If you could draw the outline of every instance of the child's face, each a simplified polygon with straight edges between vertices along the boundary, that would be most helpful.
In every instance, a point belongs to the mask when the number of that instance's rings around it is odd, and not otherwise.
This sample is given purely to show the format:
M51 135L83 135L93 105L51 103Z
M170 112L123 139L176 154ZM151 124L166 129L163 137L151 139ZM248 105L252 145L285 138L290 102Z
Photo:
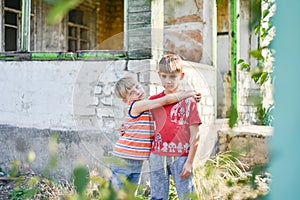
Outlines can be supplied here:
M145 97L145 92L141 84L137 84L133 86L132 89L129 90L127 95L127 99L129 103L130 102L134 100L143 100Z
M179 86L180 80L182 80L184 76L184 73L176 72L178 73L169 73L159 72L159 77L161 81L162 85L165 89L165 93L171 93L176 92Z

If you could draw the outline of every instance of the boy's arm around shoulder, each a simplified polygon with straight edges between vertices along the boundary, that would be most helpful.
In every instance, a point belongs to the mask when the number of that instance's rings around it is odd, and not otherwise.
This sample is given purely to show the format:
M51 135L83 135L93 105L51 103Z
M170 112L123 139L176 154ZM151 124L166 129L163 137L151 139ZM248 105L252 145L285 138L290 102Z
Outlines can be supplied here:
M146 99L135 102L135 103L132 108L132 110L131 112L135 114L139 114L145 111L153 109L167 105L172 104L187 98L190 97L198 98L201 97L200 93L198 93L192 90L188 90L190 91L182 91L170 94L168 94L162 97L154 99Z

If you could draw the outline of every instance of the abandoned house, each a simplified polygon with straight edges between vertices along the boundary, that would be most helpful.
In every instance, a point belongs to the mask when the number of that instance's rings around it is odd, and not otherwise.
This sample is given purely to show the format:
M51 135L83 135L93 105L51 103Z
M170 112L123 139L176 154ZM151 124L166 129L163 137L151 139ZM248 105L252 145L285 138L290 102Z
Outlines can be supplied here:
M184 71L186 75L183 85L191 87L202 93L202 99L199 105L202 121L201 131L202 137L197 160L201 161L210 156L215 148L218 131L228 127L228 117L231 107L231 77L230 73L232 58L232 27L236 27L236 56L255 66L255 60L249 56L249 51L257 48L259 38L250 27L252 8L252 1L244 0L237 1L237 26L233 26L230 16L233 1L224 0L221 6L217 6L217 1L205 0L167 0L163 1L153 0L87 0L68 12L62 19L55 23L49 23L52 5L40 0L1 0L0 13L0 71L0 85L2 93L0 100L0 167L5 170L9 168L11 162L18 159L34 170L41 171L46 168L50 155L58 155L58 163L53 171L54 175L70 176L73 168L79 163L84 164L92 168L97 167L104 170L108 165L105 158L110 156L114 143L119 135L118 130L124 116L125 105L113 95L113 89L115 82L124 75L133 76L142 83L147 93L151 95L162 90L157 74L157 62L164 53L175 53L181 55L186 64ZM255 115L256 107L247 100L250 95L262 93L262 89L251 79L248 71L242 71L237 68L236 79L238 121L236 127L253 127L257 119ZM35 160L31 163L27 163L26 158L29 152L35 152ZM263 96L261 101L272 102L271 91ZM51 144L52 135L58 135L56 145ZM270 133L269 129L263 132Z

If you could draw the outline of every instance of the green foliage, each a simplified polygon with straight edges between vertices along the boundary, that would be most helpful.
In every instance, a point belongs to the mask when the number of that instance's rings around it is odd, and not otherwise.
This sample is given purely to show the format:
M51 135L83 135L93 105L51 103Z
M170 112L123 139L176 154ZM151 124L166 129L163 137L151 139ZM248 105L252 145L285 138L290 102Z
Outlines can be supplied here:
M172 177L170 177L170 181L169 192L169 199L178 199L178 196L176 190L174 181Z
M261 191L257 188L257 182L256 177L262 173L262 168L255 168L252 173L247 173L245 169L247 167L238 159L243 155L236 151L228 151L219 153L214 157L210 159L202 166L195 168L194 171L196 183L195 185L198 198L196 198L202 200L225 199L241 199L242 195L244 199L248 199L253 197L251 196L256 196L265 195L265 193Z
M89 181L88 178L89 174L87 168L82 166L79 166L75 168L73 172L74 180L74 184L76 192L78 193L81 198L83 198L85 195L85 190Z
M16 160L12 162L11 165L11 170L9 174L10 177L16 177L18 175L19 171L19 167L21 166L21 162L18 160Z
M236 64L240 65L241 70L247 70L247 72L250 68L250 65L243 60L244 59L239 59L238 63Z
M47 22L50 24L54 24L60 22L66 15L70 10L75 8L84 0L44 0L44 1L52 6L49 14L48 15Z
M252 4L251 11L251 19L252 21L250 23L250 30L254 29L255 33L258 33L260 24L261 14L261 0L250 0L251 6ZM255 30L256 29L258 30Z
M233 128L237 121L238 117L238 113L236 108L235 108L231 110L229 120L229 127L232 128Z
M269 47L270 44L274 36L274 28L271 21L271 18L274 13L275 1L263 0L258 0L253 4L254 6L252 10L260 10L262 6L262 2L264 5L264 9L261 13L260 18L255 18L256 22L251 23L255 24L254 29L254 33L259 36L259 45L258 49L254 50L249 53L251 57L255 58L257 61L257 66L250 66L245 60L241 59L237 62L241 69L250 72L250 76L256 84L258 84L261 86L269 80L272 81L273 75L273 57L272 59L273 51ZM273 119L272 115L272 111L275 105L271 105L267 108L264 108L261 102L255 104L257 107L256 115L258 119L258 125L270 125Z
M16 189L9 193L9 198L12 200L16 200L29 199L33 197L37 192L39 190L35 189Z
M89 181L89 186L87 189L87 194L90 196L95 199L99 199L110 200L117 199L117 194L116 192L109 183L110 182L106 179L98 176L93 176L95 177L90 177ZM96 185L96 187L92 188L91 185ZM93 192L88 192L88 190L90 190Z
M250 75L252 79L253 79L255 83L259 83L260 86L262 86L268 79L272 75L270 72L266 71L265 66L264 68L263 63L265 59L263 55L262 54L262 49L256 49L258 50L251 51L250 54L253 57L258 61L258 65L254 67L252 67L242 59L241 58L238 62L238 65L240 65L240 69L243 70L250 71Z
M272 7L276 3L267 1L268 0L263 0L263 2L267 3L268 7L262 11L262 14L254 18L256 20L251 23L256 25L254 25L254 33L259 36L260 41L258 49L254 50L249 53L251 57L255 58L257 61L257 66L251 66L242 59L239 60L238 63L240 65L240 69L250 71L250 75L253 80L261 85L262 85L270 78L272 78L272 68L267 61L271 58L263 52L266 51L272 53L268 46L273 38L274 36L272 30L273 27L271 22L270 15L271 15L270 11ZM254 5L252 9L256 11L254 12L260 11L261 7L261 0L257 0L253 5ZM267 27L263 27L261 23L267 23ZM267 46L261 46L262 43Z
M49 159L45 169L44 170L44 174L45 176L49 176L50 172L54 169L56 168L58 161L58 157L57 153L58 149L58 144L59 136L55 131L51 136L49 142L49 147L48 145L49 153Z
M253 58L257 59L259 62L263 62L265 59L263 55L262 54L262 48L259 48L259 49L251 51L250 54Z
M195 179L199 181L196 185L198 195L200 199L208 199L214 196L219 192L220 186L232 187L235 183L237 177L241 178L245 178L244 171L244 165L237 159L240 155L236 152L232 151L223 152L218 154L212 158L207 160L204 166L199 168L195 169L194 173L195 175Z
M9 197L11 199L55 199L78 200L111 200L120 199L129 200L133 199L140 200L150 200L150 190L149 183L145 186L137 186L126 181L126 178L122 179L124 186L122 189L114 190L109 182L107 178L96 175L92 175L85 166L77 166L73 172L73 185L65 187L50 179L43 177L31 176L33 177L19 176L16 182L14 190L10 192ZM223 194L219 199L234 199L236 194L235 188L239 187L242 192L246 185L251 185L252 190L250 192L252 194L257 187L257 183L255 177L260 174L265 169L262 167L253 168L253 173L249 175L245 174L244 164L239 161L241 154L235 151L229 151L220 153L207 161L203 167L198 167L194 169L195 184L196 188L196 193L190 194L187 196L192 199L198 199L209 200L214 198L218 200L218 195ZM173 179L171 177L170 181L169 200L174 200L178 198ZM52 190L58 194L50 198L46 196L43 196L44 188L49 188L48 194L52 194ZM261 199L264 194L258 193ZM41 188L41 182L43 185Z
M261 125L272 125L273 119L273 115L272 113L274 109L274 104L270 105L268 108L264 108L262 104L260 104L262 103L258 104L257 108L256 115L257 116L259 121L258 124Z
M255 177L258 175L262 174L262 172L266 170L266 166L260 165L256 166L255 166L252 171L252 175L250 179L250 183L252 187L252 188L256 189L258 186L255 180Z
M226 3L228 2L224 0L216 0L216 5L217 7L221 7L224 6L225 2Z

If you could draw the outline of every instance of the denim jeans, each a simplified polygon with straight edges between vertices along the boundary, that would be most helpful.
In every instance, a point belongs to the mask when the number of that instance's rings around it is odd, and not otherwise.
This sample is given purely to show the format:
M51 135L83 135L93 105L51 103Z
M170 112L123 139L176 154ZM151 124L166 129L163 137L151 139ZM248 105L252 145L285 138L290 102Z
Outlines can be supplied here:
M110 181L111 185L116 189L122 188L123 187L124 179L129 182L133 184L138 184L139 182L140 177L143 164L143 160L134 160L130 159L118 158L115 157L115 162L110 165L110 167L112 174ZM122 179L121 177L123 177L123 181Z
M150 180L151 196L151 200L168 200L169 189L170 179L170 175L172 175L176 189L179 199L190 199L185 196L188 194L194 192L193 177L192 173L187 179L180 178L180 174L182 170L183 166L186 161L187 157L186 156L180 157L176 157L162 156L155 154L151 153L150 158Z

